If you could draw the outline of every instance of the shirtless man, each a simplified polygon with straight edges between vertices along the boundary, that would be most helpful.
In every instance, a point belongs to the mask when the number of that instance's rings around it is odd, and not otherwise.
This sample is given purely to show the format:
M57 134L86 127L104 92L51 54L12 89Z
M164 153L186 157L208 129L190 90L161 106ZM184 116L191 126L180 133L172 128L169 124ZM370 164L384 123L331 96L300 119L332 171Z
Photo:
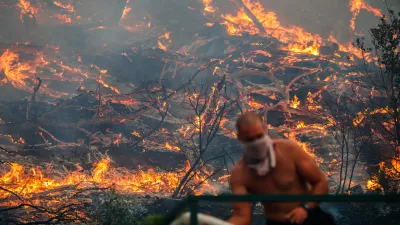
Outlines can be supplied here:
M328 186L326 178L314 161L297 143L289 140L281 139L271 140L260 116L254 113L246 113L238 119L236 126L238 133L238 138L244 150L244 155L235 166L232 170L231 174L230 183L233 194L241 195L252 194L328 194ZM267 225L291 225L295 224L308 225L334 225L334 218L329 214L321 210L316 202L264 202L264 211L267 221ZM234 215L227 221L235 225L250 225L251 221L251 205L247 202L233 203Z

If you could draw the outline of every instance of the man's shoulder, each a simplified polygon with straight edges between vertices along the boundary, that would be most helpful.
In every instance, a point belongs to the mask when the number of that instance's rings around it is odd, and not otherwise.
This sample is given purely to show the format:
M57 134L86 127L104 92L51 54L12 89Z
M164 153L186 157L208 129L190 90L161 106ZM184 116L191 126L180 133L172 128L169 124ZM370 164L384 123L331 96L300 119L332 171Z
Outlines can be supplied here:
M236 163L233 168L232 167L231 173L239 174L239 172L243 171L243 170L245 166L243 158L240 158Z
M278 151L286 155L292 155L295 153L300 153L301 155L303 151L304 153L304 150L301 145L297 142L289 139L274 139L273 142L274 146L276 149ZM298 154L294 154L296 155Z
M298 143L292 140L288 139L278 138L280 139L273 139L273 144L277 146L278 147L290 147L299 146Z
M245 169L245 165L242 157L235 165L232 169L231 172L230 178L231 182L241 182L243 179L243 173Z

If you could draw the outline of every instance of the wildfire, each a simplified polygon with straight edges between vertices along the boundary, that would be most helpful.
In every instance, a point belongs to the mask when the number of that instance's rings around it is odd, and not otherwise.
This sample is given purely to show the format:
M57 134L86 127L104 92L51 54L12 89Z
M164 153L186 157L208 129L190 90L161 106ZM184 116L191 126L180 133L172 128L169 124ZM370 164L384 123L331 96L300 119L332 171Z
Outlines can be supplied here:
M317 34L313 34L304 30L302 27L294 26L283 26L278 19L275 12L271 11L266 11L259 1L243 0L243 4L247 7L261 24L266 33L261 33L261 31L247 15L244 8L239 9L236 15L232 14L223 14L222 18L226 21L222 23L226 28L228 34L236 36L241 36L245 33L253 35L271 36L288 45L281 49L294 53L299 53L315 55L319 55L319 49L324 42L323 38ZM380 17L383 15L381 11L369 5L362 0L351 0L349 4L349 8L353 15L353 16L350 22L350 28L355 31L355 20L361 9L367 10L375 15ZM343 45L337 42L332 35L326 40L339 44L340 51L349 52L361 58L361 51L355 47L350 43ZM212 6L212 0L202 0L205 12L215 12L215 10Z
M311 94L311 92L308 92L307 97L307 102L306 106L307 104L307 109L310 111L317 111L322 108L322 106L317 104L318 103L314 100L315 96L320 94L320 92L314 93L316 94ZM323 90L322 88L321 91Z
M61 23L68 24L72 23L72 18L69 16L65 14L57 14L53 16L51 16L58 19Z
M323 163L324 161L322 158L318 157L315 153L315 149L311 148L309 145L309 144L299 141L296 136L295 133L291 133L287 134L288 139L292 140L296 142L301 146L303 150L309 154L315 161L318 164Z
M363 112L358 112L356 116L354 117L353 121L353 125L356 126L357 126L362 123L362 122L368 115L381 114L385 114L389 113L389 111L388 107L384 108L380 108L376 109L371 112L370 112L367 110L366 110Z
M191 127L192 126L188 125L185 127L186 126L181 126L181 127L178 131L179 133L183 135L183 136L185 139L188 135L191 129Z
M356 126L357 126L364 120L365 116L362 112L358 112L356 116L353 120L353 125Z
M290 107L297 109L301 104L301 103L297 96L295 95L293 99L290 103Z
M75 8L74 7L71 3L67 3L65 4L59 1L53 1L53 4L71 13L74 12L75 12Z
M295 53L304 53L316 55L319 55L319 47L323 39L318 35L314 35L297 26L286 27L282 26L274 12L265 10L261 3L257 1L244 0L243 2L261 23L266 32L273 37L279 39L281 42L289 44L285 49ZM261 34L260 31L253 22L246 14L244 9L241 7L236 15L229 14L223 15L223 18L230 22L222 23L226 26L227 32L231 35L240 36L246 33L253 35L268 35L266 34Z
M17 5L20 10L20 19L22 23L24 23L23 16L29 14L27 15L31 18L34 18L35 15L38 11L38 9L33 7L31 4L32 3L28 0L19 0L19 1Z
M166 172L156 169L140 169L136 171L131 171L125 168L112 168L110 159L106 158L94 164L92 171L84 171L78 164L75 169L62 176L54 176L53 171L44 172L38 167L28 168L16 163L11 163L9 170L2 174L0 183L12 191L27 197L63 186L74 185L81 187L99 186L104 187L114 185L118 191L132 193L158 193L165 194L172 193L179 183L180 179L190 168L189 160L185 162L185 168L174 172ZM49 59L44 57L43 53L35 53L32 61L27 59L17 50L7 49L0 55L0 84L8 83L19 89L31 92L37 75L44 76L42 90L47 94L57 92L48 88L46 81L55 80L82 83L89 78L120 95L120 89L106 81L107 70L102 70L95 66L97 73L91 73L89 69L83 66L81 57L77 55L74 66L56 57ZM265 30L265 34L246 14L245 9L240 8L236 14L226 14L221 16L225 19L223 23L229 35L241 36L246 33L253 35L272 36L286 45L282 49L293 53L311 54L307 59L314 59L314 55L319 55L319 49L327 41L338 44L340 51L349 52L360 58L363 56L361 51L352 45L342 45L331 35L327 40L323 40L321 36L307 32L303 28L295 26L283 26L274 12L265 10L259 1L242 0L244 4L255 16ZM216 106L212 109L206 108L206 113L199 114L190 119L194 123L182 126L178 131L184 138L191 137L190 133L201 131L207 123L208 111L217 111L221 101L216 99ZM361 0L350 0L350 10L353 15L350 25L351 29L355 31L355 21L361 9L367 10L377 16L382 16L381 11L372 7ZM122 96L102 95L101 101L121 104L131 106L140 104L139 100L126 95ZM328 126L336 123L332 117L327 117L327 125L307 124L302 120L293 126L302 131L312 129L322 133ZM21 22L28 14L32 19L38 13L38 9L34 8L29 0L19 0L18 6L21 12L20 16ZM196 190L195 194L203 194L203 188L210 188L210 184L205 179L212 173L204 169L203 173L191 174L194 183L201 184L201 188ZM392 176L398 176L400 169L399 158L381 164L381 170ZM314 93L308 92L306 100L307 110L316 112L322 108L317 102L320 92ZM167 51L171 45L171 33L164 30L163 34L159 36L157 44L160 49ZM319 163L323 161L315 155L315 151L309 144L300 142L293 132L287 137L297 142ZM355 126L361 124L367 114L380 113L388 113L388 109L377 109L372 112L359 112L353 122ZM118 146L128 140L120 133L113 134L108 143ZM150 143L155 146L176 151L182 150L177 146L173 146L174 140L167 142ZM70 13L76 12L74 7L71 3L64 4L59 1L53 1L55 5ZM212 0L202 0L205 12L213 13L217 11ZM236 134L223 126L230 121L222 118L220 131L226 132L226 136L234 138ZM367 183L368 189L373 190L379 187L378 179L375 174ZM24 144L25 140L21 138L14 138L10 135L0 135L14 144ZM295 94L290 102L290 108L301 109L301 102ZM57 14L53 16L65 23L72 23L72 17L64 14ZM261 50L255 50L250 53L262 55L269 58L273 57L273 51ZM127 6L131 0L127 0L120 20L124 20L133 8ZM255 108L262 108L266 105L249 98L248 105ZM291 64L302 61L296 55L290 54L286 59ZM324 82L331 82L342 78L333 74L325 78ZM38 132L46 144L50 144L52 137L47 141L44 133ZM192 100L200 97L197 92L187 97ZM132 136L142 138L141 134L137 131L131 131ZM9 193L0 191L0 198L8 197ZM255 48L264 44L259 42L250 44ZM151 22L146 22L142 26L152 28ZM221 183L226 179L229 175L218 178ZM218 68L221 72L223 67L214 66L214 74ZM131 58L124 51L123 55L131 62ZM118 119L118 123L125 123L127 119ZM212 87L213 93L207 97L214 96L215 87ZM202 104L204 100L200 98L198 102ZM43 71L51 71L48 73L40 73ZM132 30L138 30L138 25ZM213 22L205 25L212 26ZM101 26L96 29L105 29ZM0 124L5 122L0 119ZM167 103L163 102L164 108ZM274 94L272 98L277 98ZM342 163L336 161L332 163Z
M32 168L28 169L17 163L11 163L10 169L2 175L0 180L2 185L8 189L25 197L29 197L35 194L54 189L63 186L76 185L80 188L94 186L107 187L114 185L118 191L122 192L137 193L158 193L161 195L172 193L179 183L180 179L191 167L187 161L185 168L176 172L164 172L154 169L150 169L134 171L130 171L124 168L113 168L110 166L111 160L107 158L95 163L92 172L84 172L78 164L75 170L60 178L49 178L48 174L43 172L40 168ZM199 183L204 180L209 172L205 171L205 175L196 174L194 182ZM5 198L11 194L8 192L0 191L0 198ZM209 187L209 183L205 182L200 185L203 188Z
M264 105L260 103L255 101L254 99L250 98L249 98L247 102L251 107L258 108L263 108L264 106Z
M131 106L138 105L140 102L135 99L134 99L131 97L121 97L115 98L116 97L109 99L112 101L110 102L122 104L127 106ZM107 99L109 98L107 97L106 97Z
M212 6L213 0L202 0L202 1L204 5L204 11L211 12L215 12L215 10Z
M325 132L326 126L319 124L305 124L305 122L304 121L300 121L296 124L296 128L298 129L302 129L306 128L320 131Z
M367 181L366 185L369 190L375 190L379 188L382 189L381 185L379 184L378 177L375 175L373 175L370 180Z
M392 159L388 163L382 162L379 164L380 168L380 171L384 173L386 176L390 177L394 180L396 180L400 179L400 157L396 157Z
M176 151L180 151L180 148L176 146L171 145L167 142L166 141L165 146L166 148L172 150Z
M123 11L121 18L122 21L128 14L132 9L133 8L126 6L129 4L130 0L127 0L126 3L126 4Z
M391 160L391 164L393 168L396 172L400 173L400 158L396 158Z
M120 92L118 88L110 85L106 83L103 79L99 78L98 81L98 82L104 86L105 87L110 89L114 91L115 93L120 94Z
M363 9L374 14L374 15L378 17L382 17L383 14L382 13L380 10L375 8L364 2L364 0L350 0L349 5L350 11L351 11L353 16L352 17L350 21L350 29L354 31L355 29L355 21L361 10L362 9Z
M390 179L396 181L400 179L400 157L394 157L394 158L387 162L382 161L379 165L379 172L376 174L371 175L371 177L366 183L368 189L371 190L375 190L378 188L383 189L379 182L379 178L378 174L382 173L385 177ZM394 183L393 185L400 185L395 183ZM397 186L393 188L397 189Z
M170 45L172 41L170 39L170 35L171 33L169 32L164 33L163 35L159 36L158 45L159 48L165 51L167 50L169 43Z
M362 50L361 50L354 46L351 42L346 45L344 45L340 43L336 39L331 33L328 38L327 40L333 43L335 43L339 46L339 50L344 52L348 52L359 58L362 58L364 53L364 58L365 56L368 61L368 59L369 53L364 52L363 54Z
M116 140L112 143L115 145L119 146L119 145L121 142L123 138L122 135L122 133L121 133L117 135Z
M31 70L31 72L35 72L28 63L20 62L19 61L19 55L15 52L8 50L6 50L0 57L0 72L2 72L5 74L5 78L0 82L6 83L4 82L8 82L10 83L17 88L24 89L26 88L26 84L24 80L30 78L30 77L27 73L27 71Z
M97 66L93 65L89 67L73 66L68 65L65 61L59 59L58 57L52 56L52 54L57 54L58 49L46 48L54 53L49 53L50 56L45 56L43 52L24 53L24 51L17 49L6 49L0 56L0 84L10 83L15 88L28 92L32 92L34 87L37 83L36 77L40 77L43 82L41 86L40 91L54 98L71 95L68 93L59 92L58 90L50 88L49 83L55 80L81 83L89 79L96 81L103 86L112 90L116 93L120 93L119 89L107 83L103 78L108 75L106 70L100 70ZM42 72L47 70L51 73ZM95 72L92 71L94 67Z
M316 42L312 42L311 44L299 43L290 43L288 47L288 50L294 53L305 53L315 55L319 55L319 50L320 44Z
M139 134L137 131L133 131L131 134L137 137L141 138L140 132Z

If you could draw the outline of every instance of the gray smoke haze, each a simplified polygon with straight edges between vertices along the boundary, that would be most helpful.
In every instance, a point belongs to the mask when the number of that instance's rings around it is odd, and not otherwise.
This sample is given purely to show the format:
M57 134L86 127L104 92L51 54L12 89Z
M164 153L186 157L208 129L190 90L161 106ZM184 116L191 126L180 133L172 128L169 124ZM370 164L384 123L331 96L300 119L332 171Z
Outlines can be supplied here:
M195 39L195 36L208 20L203 16L201 11L204 7L201 0L139 0L131 1L126 4L126 0L109 1L105 0L70 0L58 1L64 3L74 3L75 11L69 15L81 18L70 24L60 24L56 18L52 17L55 13L60 13L60 9L48 3L43 6L46 1L37 0L31 1L32 5L40 4L42 10L36 18L37 26L27 19L23 25L20 19L20 10L17 6L17 1L4 1L0 2L0 43L23 43L28 42L39 45L56 44L73 48L90 48L95 49L107 44L115 48L122 44L140 42L145 42L144 45L157 46L157 36L166 31L171 32L171 49L177 49ZM354 39L354 35L349 28L349 22L352 16L349 10L349 0L260 0L266 10L274 11L283 26L294 25L302 27L309 32L319 34L323 37L327 37L332 33L340 42L345 43ZM368 36L368 30L379 22L379 18L362 9L356 20L357 32ZM387 5L393 9L398 10L400 4L399 0L376 1L372 0L364 0L367 4L382 10L385 14ZM214 0L213 3L224 13L236 14L237 10L229 0ZM124 20L119 21L121 13L125 6L131 9ZM150 23L150 29L138 29L138 25L142 26ZM107 27L103 29L94 29L101 26ZM123 29L129 26L131 30Z

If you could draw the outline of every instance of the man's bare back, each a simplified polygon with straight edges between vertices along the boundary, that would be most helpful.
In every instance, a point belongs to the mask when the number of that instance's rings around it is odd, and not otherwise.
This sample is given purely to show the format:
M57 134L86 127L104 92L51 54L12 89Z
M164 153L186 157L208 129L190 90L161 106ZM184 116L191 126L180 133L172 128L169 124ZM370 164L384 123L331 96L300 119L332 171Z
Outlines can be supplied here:
M304 151L300 145L293 141L282 139L272 140L267 137L265 126L252 114L247 116L249 118L239 119L237 124L238 132L238 138L245 150L244 155L231 171L230 185L233 193L238 195L251 194L324 194L328 193L328 185L325 176L309 154ZM308 212L304 205L310 208L317 208L318 204L313 202L302 203L298 202L264 202L265 215L268 220L275 221L279 223L296 223L301 224L308 218ZM244 202L233 203L234 210L234 214L228 221L236 225L249 225L251 221L251 207L250 203ZM269 145L267 153L256 150L264 148ZM265 164L259 161L266 158L271 162ZM252 154L248 153L250 151L257 152ZM255 123L252 119L256 119Z

